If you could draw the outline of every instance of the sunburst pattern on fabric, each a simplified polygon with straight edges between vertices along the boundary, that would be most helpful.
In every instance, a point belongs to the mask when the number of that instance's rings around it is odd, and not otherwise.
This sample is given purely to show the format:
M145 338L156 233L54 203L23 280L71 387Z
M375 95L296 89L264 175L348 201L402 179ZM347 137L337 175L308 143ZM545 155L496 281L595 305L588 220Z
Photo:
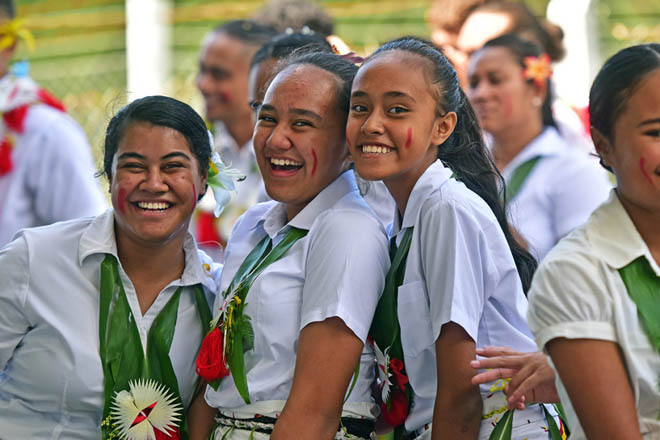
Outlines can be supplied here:
M116 394L111 409L111 416L121 439L132 440L156 440L162 438L178 439L179 435L177 426L181 418L182 407L176 400L175 396L164 385L152 380L137 379L129 382L129 391L124 390Z

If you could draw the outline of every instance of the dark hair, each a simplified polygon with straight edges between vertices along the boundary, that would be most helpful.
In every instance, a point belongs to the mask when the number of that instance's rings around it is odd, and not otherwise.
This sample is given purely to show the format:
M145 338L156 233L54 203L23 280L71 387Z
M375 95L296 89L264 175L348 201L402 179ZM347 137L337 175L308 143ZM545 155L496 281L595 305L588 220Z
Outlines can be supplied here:
M258 22L272 27L276 29L280 32L311 32L325 36L333 34L333 22L332 18L318 3L308 0L272 0L254 15L254 20Z
M343 124L345 125L348 116L350 104L350 97L352 82L358 70L357 66L351 62L331 52L314 52L295 56L291 59L286 61L278 72L280 72L290 66L297 65L313 65L332 74L336 77L338 82L336 98L343 118Z
M515 35L511 34L506 34L490 40L484 44L480 50L490 47L502 47L508 49L511 54L515 57L518 63L523 69L527 68L525 61L525 57L541 57L542 51L538 46ZM546 94L541 109L542 122L544 126L552 126L558 128L554 119L552 109L552 90L551 81L545 79L546 89ZM535 81L532 78L526 81L531 84Z
M112 165L114 156L117 151L126 128L133 123L143 122L166 127L176 130L186 138L189 148L196 158L201 174L209 169L209 159L211 155L211 147L207 128L202 118L188 105L175 99L164 96L148 96L136 100L119 110L109 122L106 132L104 148L104 167L103 172L110 181L112 177Z
M547 21L541 21L534 14L524 3L517 1L505 1L490 1L474 9L472 13L484 12L499 13L505 14L510 17L511 21L510 27L507 32L518 36L526 40L531 41L541 46L553 61L559 61L565 56L565 49L563 45L563 32L560 27Z
M0 0L0 13L2 13L6 15L10 20L15 18L15 6L13 0Z
M276 35L277 35L277 31L272 27L249 20L233 20L222 23L213 29L213 33L216 34L224 33L236 40L243 42L245 44L253 46L261 46Z
M269 59L274 59L279 60L287 57L293 54L294 52L299 53L304 50L306 52L332 52L332 46L323 38L316 34L291 33L293 34L282 34L275 37L263 45L253 56L250 65L252 67Z
M382 54L391 51L403 51L420 57L427 61L428 72L435 90L436 100L436 114L440 115L454 111L457 115L457 124L453 132L445 142L438 147L437 157L454 172L457 178L486 202L494 214L502 230L513 255L521 279L524 292L528 291L537 262L514 238L509 227L499 189L505 187L504 182L484 144L477 118L467 98L459 85L455 69L443 54L429 42L424 42L419 39L403 38L388 42L374 52L363 65Z

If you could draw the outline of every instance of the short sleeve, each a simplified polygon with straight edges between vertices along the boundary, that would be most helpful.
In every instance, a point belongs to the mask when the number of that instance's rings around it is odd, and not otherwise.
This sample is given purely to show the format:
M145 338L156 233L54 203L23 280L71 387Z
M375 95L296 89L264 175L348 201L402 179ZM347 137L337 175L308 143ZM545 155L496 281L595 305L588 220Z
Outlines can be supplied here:
M31 325L25 310L25 305L30 277L28 247L25 237L20 232L14 240L0 250L0 300L0 372L4 369L7 362L12 356L15 348L27 332Z
M385 277L390 264L386 234L383 227L376 218L366 213L346 209L329 211L318 218L310 231L302 304L300 330L312 322L319 322L332 317L340 317L359 339L365 342L377 304L383 289Z
M439 337L442 325L451 321L461 326L476 343L478 327L483 312L486 292L485 287L492 271L487 240L488 234L494 226L481 221L482 214L452 201L443 200L421 211L419 236L421 241L422 263L429 300L434 341Z
M48 119L42 124L31 123L25 134L25 141L32 148L39 148L40 154L30 156L34 158L31 168L34 172L29 183L35 198L34 205L40 221L45 224L81 217L98 215L106 209L107 205L94 176L95 172L89 144L83 131L65 114L51 114L57 110L37 107L29 111L37 111L38 116L47 115Z
M599 268L594 260L587 255L572 252L563 258L557 257L544 261L535 274L529 294L528 322L539 347L543 348L550 340L561 337L572 339L576 338L597 339L609 341L616 341L615 329L613 324L612 299L608 292L609 287L600 273L608 268Z

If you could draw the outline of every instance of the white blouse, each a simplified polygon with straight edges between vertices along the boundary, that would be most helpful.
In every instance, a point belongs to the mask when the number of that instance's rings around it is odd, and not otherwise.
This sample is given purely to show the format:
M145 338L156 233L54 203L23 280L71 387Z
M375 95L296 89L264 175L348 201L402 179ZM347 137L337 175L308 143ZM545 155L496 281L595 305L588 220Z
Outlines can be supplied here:
M413 392L413 406L405 423L407 431L414 431L432 422L437 386L436 356L435 345L443 325L451 321L461 326L475 342L478 348L488 345L507 346L522 352L536 351L536 347L525 320L527 303L512 255L499 225L488 205L477 195L451 177L452 171L437 160L422 174L411 192L400 227L394 222L392 233L399 245L406 228L413 227L412 241L407 259L403 284L398 288L398 312L406 369ZM485 414L494 409L488 406L487 396L494 393L490 390L491 384L481 385ZM480 437L487 438L492 426L489 420L483 420ZM538 420L538 408L533 407L516 414L517 419L530 410Z
M12 242L0 251L0 403L0 437L4 439L84 439L99 438L104 398L104 377L99 351L99 297L100 265L108 253L117 257L113 211L109 210L97 217L73 220L37 228L23 230ZM119 272L143 345L154 320L167 303L179 286L183 286L170 354L184 404L190 403L197 380L194 363L203 335L192 286L202 283L209 303L213 301L221 268L197 249L193 238L189 234L184 241L185 267L182 276L164 288L146 313L142 315L133 285L119 263Z
M560 242L548 255L535 274L530 292L530 306L528 319L539 346L544 347L551 340L560 337L594 339L616 342L621 349L633 392L640 422L642 433L655 429L660 433L660 425L657 420L660 414L660 356L657 349L650 343L648 336L638 316L637 306L630 297L618 271L642 255L647 259L656 275L660 277L660 269L613 189L608 201L596 210L585 224ZM571 432L571 440L586 438L562 381L557 376L557 387L566 412Z
M291 227L309 230L308 234L296 242L281 259L269 265L255 281L247 296L245 313L251 317L254 330L254 349L244 354L251 405L246 405L238 393L231 377L224 378L217 391L207 388L206 401L225 415L237 417L254 417L256 413L275 417L282 409L292 386L299 334L306 325L333 317L340 317L357 337L365 342L377 303L384 287L384 279L390 263L385 230L376 216L360 196L352 172L348 170L322 191L287 224L284 204L273 201L259 204L249 209L237 223L227 247L225 266L221 279L221 291L227 288L245 257L267 235L272 238L274 247ZM371 417L375 416L370 387L374 379L374 354L367 343L363 351L358 382L344 407L344 415ZM217 313L224 299L219 295L213 310Z
M594 158L590 158L585 152L568 144L553 127L548 127L522 150L501 172L507 182L513 173L520 165L536 156L541 156L520 189L516 197L511 200L507 207L508 214L513 226L529 244L529 249L536 258L541 260L556 243L575 228L585 222L593 210L606 200L612 185L605 172Z

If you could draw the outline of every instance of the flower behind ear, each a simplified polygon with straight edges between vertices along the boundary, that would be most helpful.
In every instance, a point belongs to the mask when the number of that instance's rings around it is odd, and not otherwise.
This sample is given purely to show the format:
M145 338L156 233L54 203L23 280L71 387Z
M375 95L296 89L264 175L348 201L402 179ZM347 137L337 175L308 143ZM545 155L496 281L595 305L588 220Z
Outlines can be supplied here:
M235 185L235 181L240 181L244 180L246 176L239 170L230 168L223 163L218 153L214 153L209 160L209 169L207 183L211 188L216 201L216 206L214 210L214 216L219 217L224 208L231 198L231 193L236 191Z
M524 78L527 80L531 80L539 87L543 86L552 75L551 58L546 54L544 53L539 56L528 56L524 58L524 63L526 67L523 73Z

